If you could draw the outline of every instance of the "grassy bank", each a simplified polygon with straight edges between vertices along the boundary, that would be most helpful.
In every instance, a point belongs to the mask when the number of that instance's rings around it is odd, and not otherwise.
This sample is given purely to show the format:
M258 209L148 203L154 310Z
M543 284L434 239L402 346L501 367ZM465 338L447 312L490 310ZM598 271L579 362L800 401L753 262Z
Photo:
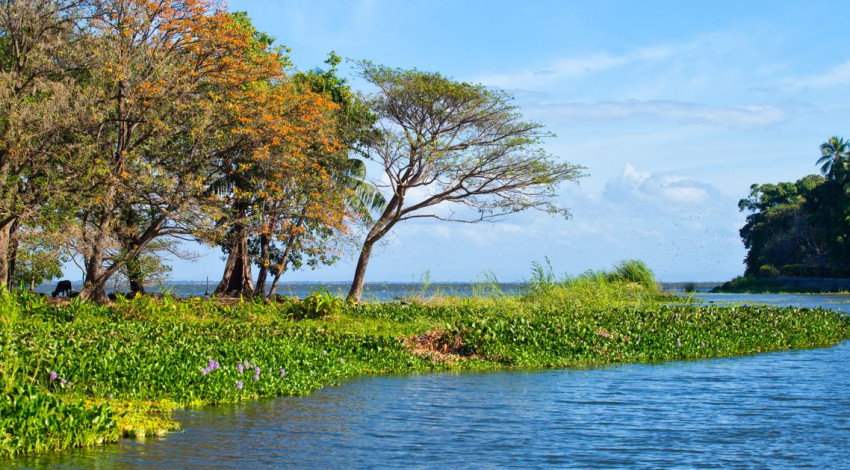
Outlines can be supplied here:
M758 293L773 294L792 293L809 294L832 293L847 293L848 289L847 279L823 278L761 278L745 276L740 276L712 289L712 293Z
M7 454L91 445L129 435L161 432L175 426L168 413L176 407L236 402L259 397L305 394L352 376L466 369L581 367L631 362L650 362L740 355L781 349L826 346L850 337L850 318L829 311L748 306L728 307L669 306L654 284L614 273L590 273L575 279L556 281L542 267L525 295L466 298L423 298L407 305L370 303L355 307L320 292L304 300L271 305L249 302L227 304L213 300L153 300L143 297L106 306L75 303L51 307L41 296L2 293L0 304L2 327L0 425L0 452Z

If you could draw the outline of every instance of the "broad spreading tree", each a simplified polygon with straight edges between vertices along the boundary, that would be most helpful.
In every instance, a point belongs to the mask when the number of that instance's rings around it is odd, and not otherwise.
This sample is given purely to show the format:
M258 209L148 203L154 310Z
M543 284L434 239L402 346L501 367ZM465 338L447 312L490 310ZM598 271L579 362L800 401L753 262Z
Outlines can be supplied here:
M51 200L63 199L72 196L67 184L76 175L62 171L68 160L74 158L80 144L74 134L89 113L89 97L79 91L78 81L82 57L78 39L80 24L84 16L84 2L69 0L1 0L0 5L0 288L4 288L13 275L15 248L11 245L22 237L14 232L17 228L37 224L42 205Z
M281 62L275 53L257 45L252 30L213 1L199 0L92 0L86 27L92 33L85 39L91 56L85 92L95 97L98 114L86 134L91 141L90 152L81 160L87 186L80 190L87 195L87 203L79 207L78 215L86 244L85 281L80 297L105 300L104 285L128 262L133 262L154 239L188 231L181 219L198 217L199 208L215 208L208 196L208 187L217 177L221 162L239 146L242 137L236 129L241 122L256 118L252 111L263 98L254 89L283 74ZM132 219L139 225L130 232L120 224L128 206L145 217ZM129 247L120 242L130 239Z
M359 63L363 77L378 90L371 100L372 110L378 118L379 137L368 141L365 152L382 166L386 177L387 205L366 235L358 260L348 298L357 301L361 299L367 266L375 244L390 232L397 223L407 220L428 218L441 220L467 222L495 221L507 215L530 209L568 216L568 211L555 204L556 188L560 183L577 180L582 174L582 167L555 159L541 147L541 139L550 135L540 124L523 120L509 94L482 86L454 81L436 73L388 68L364 61ZM448 214L434 209L439 204L459 209Z

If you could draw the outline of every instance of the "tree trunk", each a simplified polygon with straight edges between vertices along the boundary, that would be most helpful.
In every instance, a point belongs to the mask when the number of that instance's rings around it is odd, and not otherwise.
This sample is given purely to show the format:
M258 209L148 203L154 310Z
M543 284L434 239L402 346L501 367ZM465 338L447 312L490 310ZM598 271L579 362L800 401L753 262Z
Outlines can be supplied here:
M13 221L9 221L8 223L0 227L0 289L4 289L9 287L10 280L9 276L10 268L10 256L11 240L12 236L11 231L13 225Z
M91 253L86 264L86 273L83 286L80 295L81 300L92 300L101 304L108 302L108 298L105 292L105 288L108 278L103 266L108 240L108 235L111 219L111 204L104 204L104 214L102 219L98 226L91 249ZM114 196L114 187L107 192L107 196ZM112 198L109 197L110 203Z
M223 276L221 281L213 293L218 296L243 296L250 297L254 290L252 281L250 260L248 250L244 227L237 227L231 235L231 245Z
M105 287L108 279L104 274L102 249L97 248L101 243L95 243L95 247L87 262L87 268L82 289L80 293L81 300L91 300L97 303L102 304L108 302L108 298L105 292Z
M14 282L15 276L17 258L18 254L19 242L16 232L19 226L18 219L15 219L10 229L9 236L10 244L7 279L10 284ZM33 291L32 287L29 291Z
M283 272L282 267L275 275L272 282L271 286L266 297L268 299L272 299L275 295L276 291L279 280L281 277Z
M370 230L367 235L360 253L356 267L353 282L346 299L361 302L366 270L374 244L387 234L398 221L400 214L400 210L403 204L403 193L394 195L390 200L384 210L381 216Z
M297 231L302 225L304 221L306 213L306 208L302 210L302 211L295 225L290 229L289 238L284 252L281 258L281 261L277 268L278 268L271 286L268 293L267 298L272 298L275 294L278 282L282 275L286 270L287 261L298 238Z
M354 277L347 299L352 300L359 303L362 298L363 288L365 281L365 275L367 267L375 241L371 241L367 238L361 250L355 270Z
M286 271L287 260L290 254L296 238L294 234L291 234L280 263L277 267L277 273L276 273L266 298L272 298L275 294L278 282L282 275Z
M256 286L254 290L254 296L258 297L265 298L265 288L269 270L270 262L270 240L269 236L265 234L260 234L260 264Z

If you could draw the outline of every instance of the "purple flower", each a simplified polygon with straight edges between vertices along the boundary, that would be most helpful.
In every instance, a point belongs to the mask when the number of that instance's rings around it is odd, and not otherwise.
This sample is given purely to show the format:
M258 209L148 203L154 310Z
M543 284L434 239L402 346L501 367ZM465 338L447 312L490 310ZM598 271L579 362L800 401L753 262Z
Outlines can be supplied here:
M325 356L327 355L327 351L326 350L322 350L322 355Z
M213 359L209 359L208 363L208 367L211 369L215 368L215 364L216 364L214 360Z
M243 382L240 380L236 382L236 387L241 390L243 387Z
M682 343L681 345L681 341L677 339L677 346L680 347L681 347Z
M201 371L202 375L207 375L209 373L209 369L207 368L205 368Z
M259 367L255 365L254 368L255 374L258 375L259 375L260 371L260 368Z
M57 380L58 376L57 372L53 371L51 371L50 376L50 380L53 381Z
M344 363L344 359L342 358L340 358L339 361L340 363Z
M286 372L285 368L281 368L280 371L280 377L283 378L285 376Z
M241 363L237 365L237 370L240 374L244 372L244 368L242 364Z
M244 362L244 366L245 368L249 368L250 367L250 363L246 360Z
M253 379L254 381L258 381L260 377L259 378L259 374L255 374L253 377Z
M63 385L67 383L67 380L64 378L63 377L60 381Z
M703 342L701 342L701 347L705 348L703 347L705 347L705 343Z
M220 364L217 360L214 365L214 369L218 369L220 368Z

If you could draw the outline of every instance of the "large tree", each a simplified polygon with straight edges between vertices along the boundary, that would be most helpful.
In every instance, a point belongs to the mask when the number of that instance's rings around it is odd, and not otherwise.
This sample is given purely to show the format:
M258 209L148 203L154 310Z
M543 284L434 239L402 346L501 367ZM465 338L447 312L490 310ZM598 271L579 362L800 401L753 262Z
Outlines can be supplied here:
M88 97L79 92L78 81L81 63L79 40L79 28L83 15L85 2L70 0L1 0L0 5L0 288L5 287L13 271L15 251L10 243L21 238L14 233L16 228L31 224L38 215L42 204L69 196L66 183L76 175L63 173L64 163L75 154L79 143L74 141L72 132L89 113Z
M541 138L550 136L539 123L524 121L506 92L489 90L483 86L454 81L436 73L388 68L363 61L359 63L362 77L379 89L371 100L373 111L379 119L380 137L369 141L365 152L382 165L387 178L388 198L386 208L368 231L362 246L348 298L359 301L362 295L367 265L374 246L399 222L419 218L469 222L492 221L526 209L536 209L567 216L569 211L554 204L555 190L560 183L582 177L582 168L566 162L558 162L541 148ZM446 214L433 208L440 204L454 205L458 210Z
M306 196L313 212L320 211L330 219L337 220L341 215L341 206L334 203L331 180L321 160L314 158L336 147L333 135L331 111L336 107L323 96L305 89L290 81L265 84L254 90L254 110L257 114L232 131L243 137L236 151L222 161L225 171L219 184L218 195L224 209L216 224L221 236L217 239L228 255L222 279L216 289L216 295L254 295L250 269L252 260L248 247L249 240L258 235L274 236L286 227L301 209L301 202Z
M254 119L255 88L283 74L279 58L254 40L252 31L213 1L199 0L93 0L86 28L92 32L86 39L92 57L85 92L96 97L98 114L87 134L92 141L91 152L81 160L88 202L77 209L86 247L86 275L81 297L105 300L104 286L127 262L135 259L155 238L187 231L179 220L185 215L197 215L198 207L211 207L207 189L221 166L216 164L234 150L245 137L238 129L243 121ZM133 235L133 244L123 247L122 213L129 207L146 217L132 219L140 224Z
M312 150L313 156L322 163L322 168L330 177L329 181L318 180L323 186L310 188L307 184L299 192L301 199L289 199L296 204L281 212L273 211L269 213L278 215L267 225L278 229L269 233L262 233L254 243L257 247L259 272L255 295L262 295L268 273L275 275L267 296L274 295L281 276L291 267L297 269L306 265L314 268L324 264L331 264L337 260L347 237L349 223L360 220L370 224L372 212L383 209L385 201L381 193L365 180L366 168L362 160L351 156L374 135L375 116L360 96L352 92L346 80L338 75L337 66L342 60L332 51L326 61L327 69L318 68L296 74L295 80L315 93L321 93L338 106L334 114L334 134L338 147L330 153L314 146ZM319 194L324 201L316 200ZM337 217L328 217L329 213Z

